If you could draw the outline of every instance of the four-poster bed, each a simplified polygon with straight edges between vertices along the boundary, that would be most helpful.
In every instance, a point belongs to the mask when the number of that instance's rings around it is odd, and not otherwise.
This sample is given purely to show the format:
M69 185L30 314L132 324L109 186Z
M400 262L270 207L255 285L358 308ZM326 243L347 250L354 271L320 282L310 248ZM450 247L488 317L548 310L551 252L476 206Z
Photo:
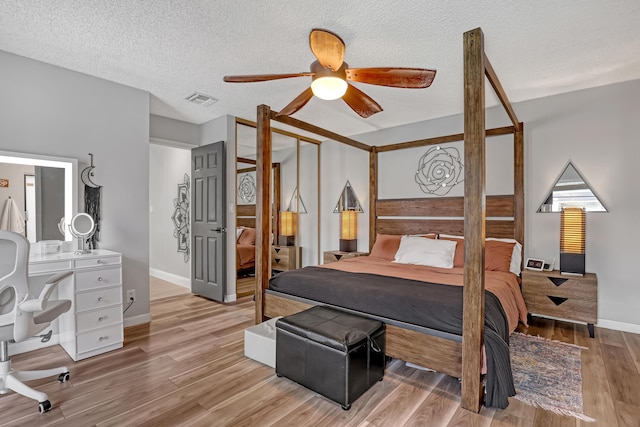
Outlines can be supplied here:
M464 235L464 257L462 337L457 339L392 320L387 326L387 355L424 366L462 379L462 407L478 413L483 401L482 375L485 314L485 237L511 237L524 245L524 196L523 125L518 120L484 52L482 31L478 28L464 33L464 134L453 135L378 147L367 145L286 116L279 116L266 105L258 106L257 133L257 172L258 188L256 208L257 247L256 266L256 323L261 322L267 317L291 314L308 308L313 302L283 297L267 290L270 276L269 247L271 208L270 180L271 150L270 120L275 120L369 152L370 156L370 245L374 242L377 233L390 234L412 234L431 232ZM450 142L464 140L465 178L464 197L388 200L378 200L378 155L386 151ZM485 136L514 134L514 194L510 196L485 196ZM484 79L486 75L514 125L485 131L485 110ZM431 216L465 218L461 219L419 219ZM394 219L393 216L415 216L415 219ZM502 217L498 220L487 220L487 217Z

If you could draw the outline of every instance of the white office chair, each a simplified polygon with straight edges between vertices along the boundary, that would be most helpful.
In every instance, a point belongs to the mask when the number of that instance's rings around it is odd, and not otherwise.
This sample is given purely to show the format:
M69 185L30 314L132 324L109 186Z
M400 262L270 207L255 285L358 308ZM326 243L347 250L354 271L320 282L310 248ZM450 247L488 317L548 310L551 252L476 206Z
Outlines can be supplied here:
M47 280L39 296L35 297L30 294L28 283L29 242L22 235L7 231L0 231L0 394L5 394L10 390L39 401L39 411L43 413L52 409L46 393L36 391L21 382L57 375L60 382L65 382L70 378L67 367L35 371L12 371L8 350L8 343L23 341L38 334L48 327L53 320L70 309L71 300L48 300L52 293L60 282L72 274L72 272L65 272L54 275Z

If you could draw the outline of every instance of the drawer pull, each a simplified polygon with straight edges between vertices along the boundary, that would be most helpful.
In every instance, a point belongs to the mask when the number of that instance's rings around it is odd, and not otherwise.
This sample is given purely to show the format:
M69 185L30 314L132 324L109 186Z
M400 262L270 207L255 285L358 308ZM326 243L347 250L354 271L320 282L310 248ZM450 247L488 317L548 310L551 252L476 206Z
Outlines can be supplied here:
M569 299L565 297L548 296L550 295L546 296L557 306L559 306L563 303Z
M107 316L102 316L98 318L98 322L101 322L107 318Z
M102 336L101 337L100 336L98 340L100 341L98 342L101 342L106 340L110 337L106 336Z
M100 259L98 259L97 262L97 264L103 264L103 261Z
M104 301L103 297L99 297L98 300L98 302L100 302Z
M102 280L103 282L103 278L102 277L98 277L98 279L97 280L101 282Z

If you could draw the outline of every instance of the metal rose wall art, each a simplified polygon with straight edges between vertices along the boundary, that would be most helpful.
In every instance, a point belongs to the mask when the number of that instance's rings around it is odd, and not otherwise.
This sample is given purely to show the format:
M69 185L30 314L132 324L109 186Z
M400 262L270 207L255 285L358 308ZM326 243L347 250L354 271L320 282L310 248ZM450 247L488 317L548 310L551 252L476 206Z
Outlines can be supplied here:
M240 176L238 180L238 195L243 202L248 204L254 202L256 194L256 186L254 178L251 174L247 173Z
M190 180L189 175L185 173L183 183L178 185L177 197L173 199L174 212L171 218L174 225L174 230L173 235L178 241L178 245L177 252L182 252L183 254L185 263L189 262L190 254L190 250L189 246L190 242L190 231L189 226L190 210Z
M421 190L425 193L440 196L446 195L457 184L463 181L463 165L461 161L459 152L455 147L445 148L438 146L430 148L419 160L418 167L415 176L415 180Z

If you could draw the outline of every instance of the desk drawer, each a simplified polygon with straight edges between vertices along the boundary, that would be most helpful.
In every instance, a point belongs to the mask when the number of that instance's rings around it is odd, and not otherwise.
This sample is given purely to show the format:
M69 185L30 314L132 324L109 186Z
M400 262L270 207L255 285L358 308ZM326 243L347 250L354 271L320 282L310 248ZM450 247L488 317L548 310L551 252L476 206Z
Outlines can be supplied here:
M77 339L77 353L83 353L92 350L123 342L123 327L121 323L91 331L78 334Z
M103 257L86 259L78 259L74 260L76 270L77 269L94 267L98 267L108 265L117 265L121 264L121 256L107 256Z
M116 324L121 323L123 319L122 312L122 307L120 305L112 307L80 313L76 316L77 333L79 333Z
M117 287L107 288L89 292L79 293L76 294L76 312L80 312L95 309L116 305L120 305L122 302L122 294L121 287Z
M29 263L29 276L37 273L52 273L61 271L72 270L72 260L66 260L64 261L56 261L36 263Z
M115 267L76 272L76 290L81 291L101 288L110 286L119 285L121 284L121 268L119 266Z

